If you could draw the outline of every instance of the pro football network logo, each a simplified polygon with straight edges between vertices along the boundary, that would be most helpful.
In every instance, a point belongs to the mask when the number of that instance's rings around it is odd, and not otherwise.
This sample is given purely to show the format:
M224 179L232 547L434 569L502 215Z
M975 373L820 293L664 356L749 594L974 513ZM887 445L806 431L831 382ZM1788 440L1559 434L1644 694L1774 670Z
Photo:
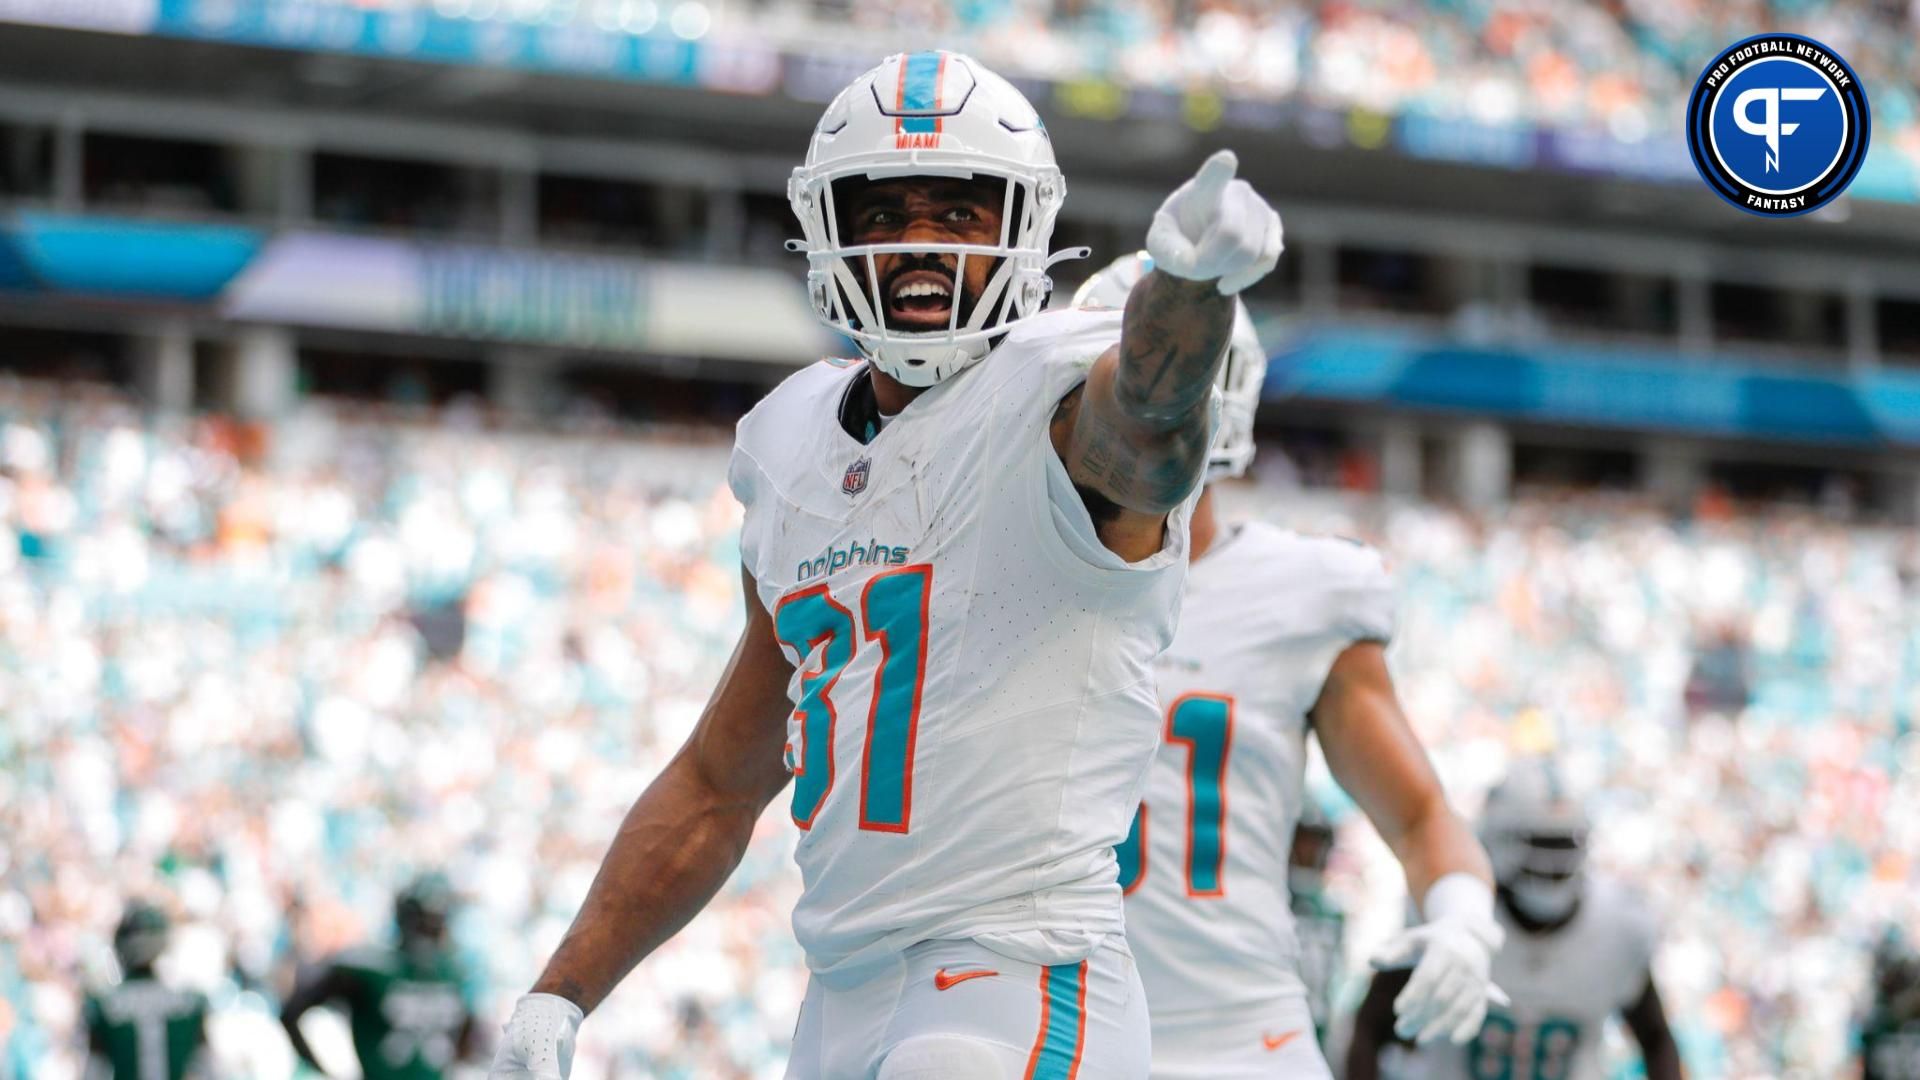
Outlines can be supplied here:
M862 457L847 468L842 481L842 492L849 496L856 496L863 492L867 486L871 464L869 458Z
M1762 216L1787 217L1808 213L1838 198L1857 175L1868 149L1870 121L1865 92L1847 62L1818 41L1796 34L1762 34L1739 41L1715 57L1704 69L1689 99L1686 126L1689 148L1695 166L1714 192L1739 209Z

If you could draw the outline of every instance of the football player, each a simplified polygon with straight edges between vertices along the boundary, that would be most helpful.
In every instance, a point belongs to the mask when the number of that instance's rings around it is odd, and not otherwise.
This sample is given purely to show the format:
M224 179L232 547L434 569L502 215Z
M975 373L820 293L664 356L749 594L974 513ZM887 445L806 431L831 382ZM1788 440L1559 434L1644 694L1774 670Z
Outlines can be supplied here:
M437 1080L473 1047L474 1025L461 971L446 937L454 900L452 888L442 875L430 872L415 879L396 896L394 909L398 948L361 947L332 958L299 983L282 1008L281 1022L298 1056L324 1074L299 1026L300 1017L315 1006L333 1002L345 1008L364 1080Z
M1235 294L1271 271L1281 250L1281 220L1218 152L1161 204L1146 239L1158 262L1121 312L1047 311L1050 232L1067 190L1039 115L1012 85L962 54L893 55L830 103L789 186L815 310L861 349L860 361L823 361L790 377L740 421L729 480L741 503L747 622L731 663L689 742L631 809L572 928L507 1025L495 1077L565 1076L577 1024L639 960L694 916L731 873L762 809L789 784L804 888L792 921L812 972L786 1075L796 1078L1143 1078L1148 1054L1144 997L1126 945L1114 847L1125 838L1161 728L1150 665L1172 636L1187 559L1187 527L1212 436L1216 379L1233 325Z
M1397 1006L1399 1030L1419 1040L1471 1038L1488 1006L1491 956L1499 941L1487 859L1470 830L1454 812L1402 712L1383 657L1394 608L1388 577L1378 553L1353 541L1303 536L1257 522L1224 525L1217 519L1210 486L1192 518L1192 563L1178 633L1157 666L1165 735L1134 828L1121 852L1128 932L1149 997L1155 1080L1326 1076L1289 900L1290 854L1303 806L1307 734L1316 731L1334 776L1359 802L1398 856L1428 921L1391 942L1379 963L1419 963ZM1210 481L1242 475L1254 456L1253 425L1267 357L1242 307L1222 379L1223 415L1207 466ZM1150 252L1122 257L1081 288L1076 300L1093 305L1123 303L1155 265Z
M1589 821L1549 761L1531 758L1521 761L1488 796L1481 829L1498 878L1498 917L1508 936L1493 965L1494 978L1511 998L1511 1004L1492 1008L1478 1036L1464 1046L1430 1046L1415 1050L1411 1074L1431 1080L1470 1080L1491 1075L1526 1080L1598 1080L1603 1077L1602 1032L1608 1017L1620 1016L1640 1047L1648 1080L1677 1080L1682 1075L1679 1053L1650 970L1658 938L1645 903L1618 884L1584 873ZM1346 1074L1350 1080L1377 1076L1381 1054L1393 1040L1388 1003L1406 981L1402 972L1376 974L1357 1016Z
M84 1018L93 1075L105 1075L117 1080L173 1080L208 1075L206 1025L209 1005L201 993L165 987L156 973L156 964L166 948L171 926L165 913L155 905L139 900L128 905L116 928L112 944L123 976L118 984L103 992L86 996Z
M1920 953L1899 930L1889 930L1877 945L1873 959L1873 998L1861 1027L1861 1060L1862 1080L1920 1080Z

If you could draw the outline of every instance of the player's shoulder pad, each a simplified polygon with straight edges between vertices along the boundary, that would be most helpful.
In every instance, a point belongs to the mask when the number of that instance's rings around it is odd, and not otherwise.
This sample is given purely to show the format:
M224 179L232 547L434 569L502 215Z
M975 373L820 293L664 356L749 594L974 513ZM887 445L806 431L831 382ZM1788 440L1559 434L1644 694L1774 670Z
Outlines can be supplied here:
M744 439L750 431L777 425L822 397L837 393L863 364L828 358L809 365L790 374L752 406L737 423L737 435Z
M1360 540L1332 534L1308 534L1294 533L1294 537L1306 561L1319 573L1331 574L1340 580L1385 585L1391 580L1384 556L1378 549Z
M1265 549L1263 562L1285 580L1278 583L1281 591L1300 598L1311 597L1327 619L1330 632L1354 640L1390 640L1395 623L1395 592L1392 577L1383 555L1376 548L1357 540L1340 536L1303 534L1260 523L1248 524Z
M740 503L752 507L758 487L756 475L777 467L784 453L790 452L804 424L820 422L820 416L837 423L839 396L861 364L824 360L795 371L764 396L737 421L733 452L728 470L728 485Z
M1618 947L1650 960L1657 947L1660 931L1657 916L1649 899L1642 891L1626 883L1610 877L1596 875L1591 881L1585 901L1594 905L1596 914L1603 922Z
M1117 333L1123 317L1122 309L1066 306L1051 308L1013 322L1009 329L1008 340L1033 340L1083 332Z
M995 352L1003 356L1016 353L1039 352L1047 358L1063 358L1090 365L1105 349L1119 340L1123 315L1119 310L1103 309L1059 308L1041 312L1015 321Z
M996 412L1010 407L1016 415L1049 418L1058 400L1084 381L1097 358L1119 340L1120 313L1065 309L1048 310L1016 321L975 369L955 376L961 384L953 389L953 400L967 399L993 403L986 407Z

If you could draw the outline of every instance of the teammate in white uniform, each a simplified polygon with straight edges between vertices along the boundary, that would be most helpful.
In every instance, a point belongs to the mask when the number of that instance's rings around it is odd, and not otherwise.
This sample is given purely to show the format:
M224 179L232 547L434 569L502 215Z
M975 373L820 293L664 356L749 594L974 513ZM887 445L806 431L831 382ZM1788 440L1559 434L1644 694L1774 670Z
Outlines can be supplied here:
M1040 118L1013 87L965 56L934 51L892 57L854 82L828 107L788 193L805 235L810 295L824 321L859 344L866 362L822 362L789 378L740 422L729 482L747 511L741 537L749 619L731 665L688 745L632 809L567 937L507 1026L494 1077L564 1076L577 1023L635 963L694 914L725 881L761 811L790 781L804 889L793 923L813 971L787 1073L793 1078L1144 1078L1145 999L1124 941L1116 862L1161 726L1150 665L1171 639L1186 565L1187 522L1202 478L1237 292L1272 270L1281 248L1280 220L1219 152L1162 204L1147 239L1161 262L1121 313L1039 313L1049 293L1047 244L1065 189Z
M1121 852L1128 932L1151 1004L1155 1080L1329 1076L1315 1034L1287 892L1291 842L1302 809L1307 731L1317 731L1333 774L1361 805L1398 855L1430 921L1390 943L1380 962L1401 965L1419 956L1413 984L1398 1006L1403 1031L1421 1040L1472 1037L1495 990L1487 980L1492 951L1499 945L1487 859L1470 831L1450 807L1421 747L1402 714L1382 654L1394 621L1391 585L1378 553L1354 541L1300 536L1265 524L1218 525L1209 492L1193 517L1193 562L1177 635L1157 667L1165 737L1134 829ZM1253 423L1266 356L1243 309L1223 379L1223 417L1209 465L1209 478L1238 476L1253 458ZM1080 304L1117 305L1149 271L1153 259L1145 252L1118 260L1079 290Z
M1602 1058L1603 1029L1609 1017L1620 1016L1640 1047L1648 1080L1677 1080L1682 1075L1678 1051L1650 972L1658 935L1644 901L1619 884L1584 874L1588 819L1548 761L1529 759L1520 763L1489 796L1481 828L1499 879L1498 914L1508 938L1494 965L1494 976L1512 1002L1492 1010L1478 1036L1467 1045L1419 1048L1396 1074L1424 1080L1600 1080L1607 1075ZM1378 974L1357 1017L1347 1071L1348 1080L1384 1075L1379 1063L1391 1040L1385 1005L1400 981L1395 972Z

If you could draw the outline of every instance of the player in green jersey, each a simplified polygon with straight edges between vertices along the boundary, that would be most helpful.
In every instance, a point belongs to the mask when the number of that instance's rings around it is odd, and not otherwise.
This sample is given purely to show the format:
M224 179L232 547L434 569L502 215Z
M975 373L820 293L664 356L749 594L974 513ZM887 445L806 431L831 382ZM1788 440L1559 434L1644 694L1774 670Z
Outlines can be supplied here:
M1864 1080L1920 1080L1920 951L1897 929L1886 932L1874 952L1873 993L1869 1010L1861 1023L1861 1074Z
M154 969L166 946L170 928L166 913L152 904L136 901L127 907L114 933L114 947L122 972L121 982L104 992L88 995L83 1008L93 1072L104 1069L113 1080L180 1080L208 1075L206 1056L207 1001L202 994L163 986Z
M1326 1048L1335 985L1340 974L1344 944L1345 914L1325 890L1324 873L1336 839L1332 823L1309 795L1296 827L1290 850L1289 895L1300 952L1300 975L1307 988L1308 1001L1318 1041Z
M349 950L322 964L312 975L302 979L282 1009L281 1021L298 1055L316 1070L325 1073L298 1026L304 1012L327 1002L345 1008L364 1080L439 1080L453 1062L470 1053L474 1030L474 1016L463 986L463 975L447 942L447 925L455 897L443 876L431 873L415 880L395 898L395 916L400 945L392 949L365 947Z

